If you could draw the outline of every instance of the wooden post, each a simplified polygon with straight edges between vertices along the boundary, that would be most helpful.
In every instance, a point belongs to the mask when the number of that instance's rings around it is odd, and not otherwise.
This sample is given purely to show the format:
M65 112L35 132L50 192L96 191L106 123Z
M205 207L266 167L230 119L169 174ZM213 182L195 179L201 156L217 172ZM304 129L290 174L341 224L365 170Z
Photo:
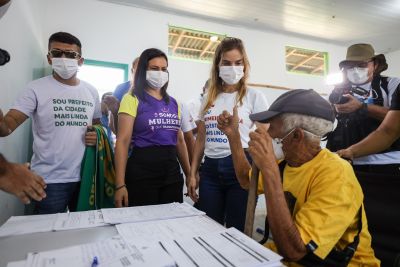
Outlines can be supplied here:
M248 193L248 197L245 223L244 232L247 236L252 237L254 221L255 210L256 206L257 192L259 176L259 170L255 164L253 162L252 167L251 178Z

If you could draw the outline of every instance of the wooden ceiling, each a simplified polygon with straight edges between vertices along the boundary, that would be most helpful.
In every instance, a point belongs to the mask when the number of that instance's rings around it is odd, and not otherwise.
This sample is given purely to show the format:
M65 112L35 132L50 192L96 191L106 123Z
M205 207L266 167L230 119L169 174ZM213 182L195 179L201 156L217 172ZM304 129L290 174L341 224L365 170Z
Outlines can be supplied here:
M317 75L321 75L321 76L325 75L326 61L327 53L323 52L310 50L299 48L287 46L286 49L286 67L287 71L292 72L297 72L301 73Z
M168 45L168 49L169 55L182 58L207 61L211 61L214 55L215 50L225 35L211 33L205 32L173 26L169 26ZM215 38L216 40L212 39Z

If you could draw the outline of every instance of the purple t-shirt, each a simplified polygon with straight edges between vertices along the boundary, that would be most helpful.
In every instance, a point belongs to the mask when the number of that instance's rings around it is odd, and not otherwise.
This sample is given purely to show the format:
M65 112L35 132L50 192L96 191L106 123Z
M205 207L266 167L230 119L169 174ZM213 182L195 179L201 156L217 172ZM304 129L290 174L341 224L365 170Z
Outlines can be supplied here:
M142 148L152 146L176 146L178 132L181 126L181 120L180 109L176 100L171 97L168 104L163 100L159 100L147 94L146 93L144 99L139 99L127 93L123 98L120 106L119 113L125 113L134 117L135 119L132 135L132 146Z

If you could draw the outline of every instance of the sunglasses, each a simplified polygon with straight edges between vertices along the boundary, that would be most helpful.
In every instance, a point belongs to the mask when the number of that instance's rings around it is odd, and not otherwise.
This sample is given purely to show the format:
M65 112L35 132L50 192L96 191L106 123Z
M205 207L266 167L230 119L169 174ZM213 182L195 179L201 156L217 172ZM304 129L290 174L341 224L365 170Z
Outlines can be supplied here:
M49 55L54 58L60 58L64 55L66 58L75 59L80 58L81 56L78 52L65 50L56 49L52 49L49 51Z

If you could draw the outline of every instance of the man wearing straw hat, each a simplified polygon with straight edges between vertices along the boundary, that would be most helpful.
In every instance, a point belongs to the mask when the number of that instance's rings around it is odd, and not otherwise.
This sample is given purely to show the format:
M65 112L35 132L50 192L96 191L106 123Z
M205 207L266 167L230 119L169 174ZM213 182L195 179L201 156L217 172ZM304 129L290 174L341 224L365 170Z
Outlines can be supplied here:
M269 247L277 251L289 262L289 266L338 266L379 266L379 261L375 258L363 205L363 194L360 186L349 163L327 149L321 149L320 144L321 137L332 131L334 115L331 105L313 90L296 89L281 95L266 111L250 115L251 120L260 122L255 132L250 133L249 152L253 161L260 171L260 176L265 194L269 225L274 243L266 243ZM218 117L218 128L225 133L228 138L232 153L236 175L241 185L246 188L249 184L249 172L251 167L242 149L239 135L237 110L235 108L232 115L225 111ZM269 127L262 123L269 123ZM278 166L277 160L281 160Z
M375 55L373 47L369 44L353 44L347 50L346 59L338 64L344 75L344 82L333 90L329 98L336 111L337 126L335 130L328 135L327 146L331 151L337 151L351 146L361 141L378 128L389 110L395 91L399 89L400 79L381 76L381 72L388 68L384 55ZM400 237L399 226L400 221L399 202L400 198L398 194L393 192L393 188L400 188L400 140L398 139L387 149L381 152L353 159L353 168L365 194L365 206L372 238L372 245L378 258L382 261L382 266L392 266L397 257L400 262L400 245L398 241Z

